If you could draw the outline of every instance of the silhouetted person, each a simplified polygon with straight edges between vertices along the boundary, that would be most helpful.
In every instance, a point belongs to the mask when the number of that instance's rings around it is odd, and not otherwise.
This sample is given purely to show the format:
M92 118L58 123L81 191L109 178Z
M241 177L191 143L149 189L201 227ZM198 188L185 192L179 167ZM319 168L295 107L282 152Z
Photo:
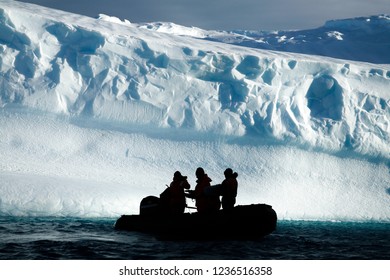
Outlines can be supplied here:
M237 179L238 175L235 171L233 174L233 170L231 168L227 168L224 173L225 177L225 179L222 183L222 208L225 210L229 210L233 209L236 202L236 200L238 185Z
M185 210L186 204L186 200L184 192L185 189L189 189L190 185L187 180L187 176L183 176L178 170L174 174L173 180L170 185L160 196L161 204L163 208L163 211L167 211L168 213L176 215L179 214L183 214Z
M203 168L199 167L196 171L197 183L196 188L195 186L194 196L196 200L196 206L199 213L207 213L219 210L220 208L220 203L219 196L213 195L207 195L205 191L206 189L211 187L210 183L212 181L204 171Z

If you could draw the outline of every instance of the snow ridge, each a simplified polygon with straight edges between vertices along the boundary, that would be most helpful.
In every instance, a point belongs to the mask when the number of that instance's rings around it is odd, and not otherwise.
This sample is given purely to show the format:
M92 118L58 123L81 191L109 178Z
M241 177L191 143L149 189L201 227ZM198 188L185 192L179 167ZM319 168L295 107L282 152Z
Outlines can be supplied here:
M339 20L334 20L326 22L324 26L315 29L307 30L275 31L270 32L241 30L231 31L203 31L201 38L213 41L217 41L254 48L315 55L319 55L343 59L381 64L390 64L390 16L386 15L368 17Z
M101 28L96 20L90 19L83 25L73 25L63 21L38 17L32 27L24 25L24 20L29 14L16 9L11 12L1 9L1 35L2 49L0 106L4 107L17 104L44 111L161 127L179 128L240 137L246 135L309 146L331 151L350 149L360 154L388 159L390 151L389 140L389 100L390 70L388 66L338 61L325 58L256 51L185 38L181 40L175 36L160 34L139 28L114 24ZM115 28L119 32L112 32L109 28Z

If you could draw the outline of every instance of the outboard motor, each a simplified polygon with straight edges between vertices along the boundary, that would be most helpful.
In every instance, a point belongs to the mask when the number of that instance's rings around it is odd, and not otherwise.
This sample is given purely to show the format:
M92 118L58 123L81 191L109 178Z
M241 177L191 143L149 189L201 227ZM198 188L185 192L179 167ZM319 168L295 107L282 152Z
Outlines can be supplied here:
M155 216L159 214L160 210L160 198L159 198L155 196L147 196L141 200L140 207L140 215L145 216Z

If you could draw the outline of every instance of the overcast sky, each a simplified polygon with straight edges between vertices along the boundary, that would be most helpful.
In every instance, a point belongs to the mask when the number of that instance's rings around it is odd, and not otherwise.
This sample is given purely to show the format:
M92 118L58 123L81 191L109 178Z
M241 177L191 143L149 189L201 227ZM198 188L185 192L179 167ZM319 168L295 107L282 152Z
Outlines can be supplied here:
M135 23L161 21L171 22L187 26L193 26L205 29L230 30L236 29L253 30L277 30L308 29L322 26L326 20L385 14L390 14L390 0L268 0L147 0L21 0L23 1L94 17L101 13L125 19Z

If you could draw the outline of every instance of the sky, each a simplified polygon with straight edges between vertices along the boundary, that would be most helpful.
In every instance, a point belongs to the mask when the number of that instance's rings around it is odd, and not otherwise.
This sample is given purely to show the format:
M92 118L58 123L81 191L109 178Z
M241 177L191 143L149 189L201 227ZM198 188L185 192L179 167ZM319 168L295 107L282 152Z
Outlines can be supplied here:
M75 13L95 17L100 13L128 20L134 23L165 21L187 26L193 26L210 30L260 30L264 31L277 30L286 30L309 29L322 26L327 20L340 19L383 14L390 14L390 0L323 0L319 1L313 0L241 0L237 1L229 0L101 0L22 0L22 2L28 2Z

